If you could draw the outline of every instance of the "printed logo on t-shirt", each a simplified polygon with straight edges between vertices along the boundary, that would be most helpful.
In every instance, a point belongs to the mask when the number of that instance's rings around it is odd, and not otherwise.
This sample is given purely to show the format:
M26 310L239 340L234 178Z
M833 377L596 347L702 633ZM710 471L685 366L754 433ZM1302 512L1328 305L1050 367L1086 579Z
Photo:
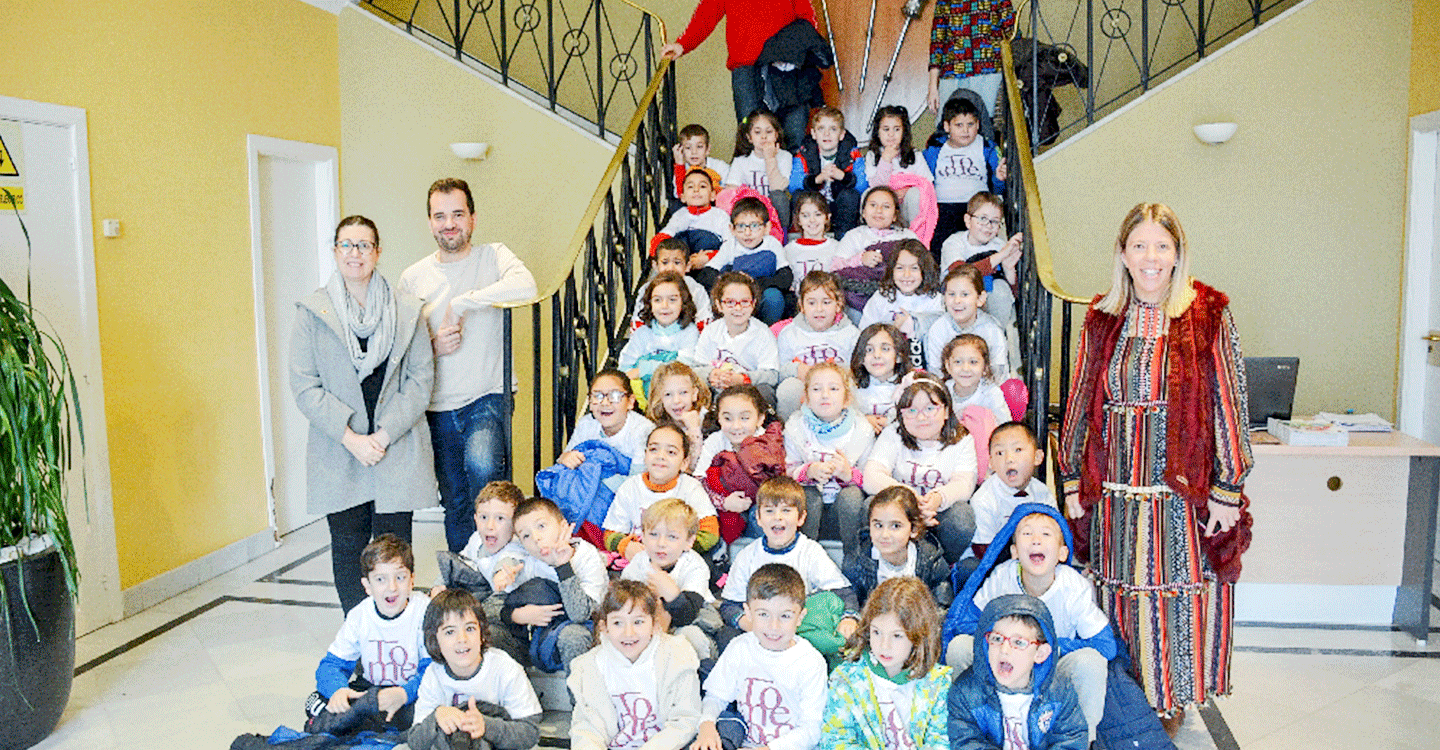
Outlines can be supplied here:
M408 647L399 641L375 638L370 640L364 671L366 679L376 685L400 685L406 683L414 674L418 664L412 659Z
M732 350L722 347L717 350L715 358L712 363L712 367L716 367L723 364L727 364L743 365Z
M941 179L956 180L983 180L985 176L985 171L981 165L966 152L943 154L937 158L936 169L934 174L937 180Z
M749 186L760 192L764 193L768 193L768 176L766 170L762 169L754 169L746 171L743 175L740 184Z
M811 365L823 362L841 359L839 352L833 345L826 343L809 345L802 348L797 352L795 359L805 364Z
M1003 750L1028 750L1027 731L1025 727L1025 718L1020 716L1007 716L1003 718L1004 743Z
M652 701L639 692L625 692L610 695L618 718L617 732L610 743L610 748L630 748L642 745L661 730L658 713Z
M792 263L796 276L802 278L811 271L820 270L826 270L824 259L803 259L797 260Z
M790 709L785 703L784 695L772 680L756 677L750 677L745 679L745 686L737 701L738 706L747 725L747 746L767 746L777 737L795 729Z
M932 465L919 463L915 461L903 459L897 464L895 476L922 496L927 493L932 491L944 483L943 476L940 470Z
M907 723L903 714L893 701L881 700L879 706L883 719L882 732L886 750L911 750L916 746L908 730Z

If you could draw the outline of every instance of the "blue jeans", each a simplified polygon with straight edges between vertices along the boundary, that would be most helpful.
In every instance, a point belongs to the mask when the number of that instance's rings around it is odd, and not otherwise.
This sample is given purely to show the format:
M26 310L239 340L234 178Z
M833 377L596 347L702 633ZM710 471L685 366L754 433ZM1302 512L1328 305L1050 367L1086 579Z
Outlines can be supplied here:
M504 394L490 394L482 397L460 408L442 412L427 412L433 447L435 471L442 504L445 511L445 531L449 551L459 553L475 530L474 518L474 499L489 481L509 478L508 452L510 415L504 412Z
M784 295L779 289L771 287L763 290L755 310L755 316L768 325L772 325L784 317L785 305Z

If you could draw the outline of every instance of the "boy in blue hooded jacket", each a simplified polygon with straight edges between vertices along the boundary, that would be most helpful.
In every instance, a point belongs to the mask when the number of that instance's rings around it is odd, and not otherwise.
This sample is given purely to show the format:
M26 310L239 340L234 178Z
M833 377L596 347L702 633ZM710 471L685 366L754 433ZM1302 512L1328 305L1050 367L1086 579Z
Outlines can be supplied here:
M1087 725L1070 682L1054 673L1053 647L1056 637L1049 611L1041 600L1024 594L1007 594L990 601L981 614L973 645L973 664L954 681L948 696L948 731L951 750L1084 750L1089 746Z

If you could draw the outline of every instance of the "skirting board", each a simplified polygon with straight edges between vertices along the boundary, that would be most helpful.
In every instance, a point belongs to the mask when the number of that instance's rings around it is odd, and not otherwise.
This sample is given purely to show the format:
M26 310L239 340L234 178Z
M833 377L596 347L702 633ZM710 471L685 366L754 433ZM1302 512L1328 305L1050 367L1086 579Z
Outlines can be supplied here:
M1326 585L1246 583L1242 581L1236 585L1235 619L1239 621L1365 625L1389 625L1392 621L1397 591L1396 587L1372 585Z
M124 590L122 594L123 616L128 617L157 604L242 565L276 548L277 544L273 529L267 528L172 570Z

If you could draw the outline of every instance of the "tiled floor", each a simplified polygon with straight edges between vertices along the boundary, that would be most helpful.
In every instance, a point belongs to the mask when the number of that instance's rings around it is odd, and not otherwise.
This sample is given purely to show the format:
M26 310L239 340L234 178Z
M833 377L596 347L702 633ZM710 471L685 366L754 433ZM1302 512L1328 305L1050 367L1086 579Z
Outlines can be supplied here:
M270 733L277 725L298 726L304 697L314 688L313 670L342 621L331 584L325 525L313 524L288 536L280 548L241 568L125 620L81 637L77 644L77 673L70 703L57 731L37 748L224 748L240 733ZM1190 712L1177 742L1182 749L1379 748L1440 748L1440 638L1421 648L1407 636L1384 629L1290 628L1238 625L1233 671L1234 695L1198 712ZM436 549L443 545L443 530L434 518L417 517L416 549ZM417 555L417 580L425 585L435 579L433 555ZM547 723L545 744L563 744L563 716Z

